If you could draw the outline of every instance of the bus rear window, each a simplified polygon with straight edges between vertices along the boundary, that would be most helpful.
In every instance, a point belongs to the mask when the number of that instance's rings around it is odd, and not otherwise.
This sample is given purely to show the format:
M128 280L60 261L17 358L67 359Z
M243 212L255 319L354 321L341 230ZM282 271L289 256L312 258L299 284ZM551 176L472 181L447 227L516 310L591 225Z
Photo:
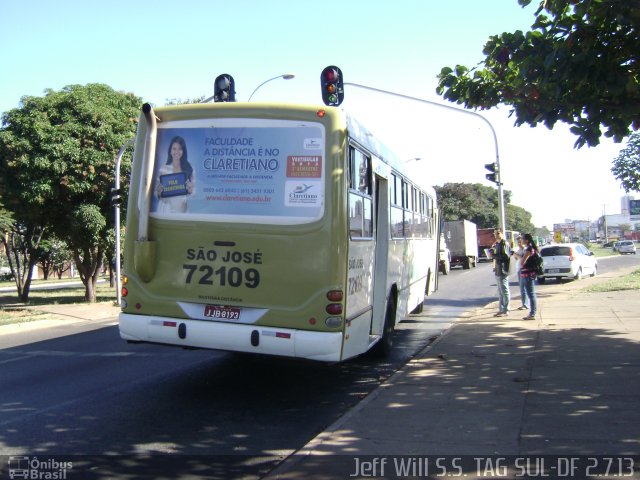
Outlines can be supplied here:
M320 123L261 119L208 119L168 122L158 124L155 163L153 171L151 216L162 219L287 224L307 223L321 218L324 212L325 146L325 129Z

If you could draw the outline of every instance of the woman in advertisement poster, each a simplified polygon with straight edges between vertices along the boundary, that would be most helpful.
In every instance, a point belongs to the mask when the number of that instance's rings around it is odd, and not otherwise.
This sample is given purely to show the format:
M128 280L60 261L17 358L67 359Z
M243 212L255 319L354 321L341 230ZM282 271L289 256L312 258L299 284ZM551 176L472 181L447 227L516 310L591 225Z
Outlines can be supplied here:
M185 140L179 136L175 136L171 141L168 150L167 160L165 164L160 167L155 192L158 199L157 213L183 213L188 211L188 197L192 195L195 191L195 181L193 169L188 160L187 150ZM169 187L164 179L170 178L169 182L178 183L175 186ZM168 190L171 188L175 189L173 193ZM184 176L176 175L183 173ZM180 181L175 179L183 179Z

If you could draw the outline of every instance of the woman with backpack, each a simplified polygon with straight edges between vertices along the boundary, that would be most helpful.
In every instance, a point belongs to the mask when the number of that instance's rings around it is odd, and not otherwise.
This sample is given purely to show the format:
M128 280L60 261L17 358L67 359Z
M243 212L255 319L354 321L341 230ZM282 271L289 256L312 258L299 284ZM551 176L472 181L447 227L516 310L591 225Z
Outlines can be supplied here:
M524 286L530 305L530 312L528 316L523 317L524 320L534 320L537 312L537 297L535 289L535 284L537 273L536 264L537 256L539 256L539 251L535 242L530 234L524 234L524 255L521 260L521 266L520 275L524 282Z

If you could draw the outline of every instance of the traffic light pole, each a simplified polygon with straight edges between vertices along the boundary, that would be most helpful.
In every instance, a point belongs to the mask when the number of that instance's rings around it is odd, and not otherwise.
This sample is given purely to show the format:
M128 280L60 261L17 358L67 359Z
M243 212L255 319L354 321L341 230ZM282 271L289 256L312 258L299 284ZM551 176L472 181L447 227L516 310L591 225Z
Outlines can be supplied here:
M427 100L384 90L358 84L348 82L344 82L343 85L347 85L372 91L402 98L427 104L443 108L470 115L479 118L486 123L489 127L493 137L495 149L495 161L499 172L497 180L499 212L499 227L503 232L505 229L505 212L504 201L501 178L501 171L499 159L498 141L495 130L491 123L484 117L478 113Z
M119 203L114 206L115 210L114 214L115 232L115 253L116 275L116 305L121 305L121 264L120 259L121 255L120 250L120 205ZM120 170L121 160L124 153L133 143L135 139L130 137L120 149L117 156L115 166L115 174L114 189L119 192L120 186Z

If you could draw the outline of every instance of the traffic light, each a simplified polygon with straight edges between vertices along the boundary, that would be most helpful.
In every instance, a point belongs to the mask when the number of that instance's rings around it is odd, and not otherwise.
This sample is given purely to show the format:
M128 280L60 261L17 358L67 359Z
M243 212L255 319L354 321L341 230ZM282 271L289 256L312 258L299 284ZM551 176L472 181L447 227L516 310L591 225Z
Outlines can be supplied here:
M232 76L227 74L223 74L218 76L215 80L214 91L214 102L235 102L235 84L234 80Z
M486 179L497 184L500 184L500 180L498 164L494 162L494 163L485 164L485 168L491 172L493 173L486 174Z
M109 202L111 207L116 207L120 205L121 201L121 189L112 188L110 189Z
M341 70L335 66L328 66L321 72L321 84L322 98L324 103L329 106L337 106L341 104L344 98L343 76Z

